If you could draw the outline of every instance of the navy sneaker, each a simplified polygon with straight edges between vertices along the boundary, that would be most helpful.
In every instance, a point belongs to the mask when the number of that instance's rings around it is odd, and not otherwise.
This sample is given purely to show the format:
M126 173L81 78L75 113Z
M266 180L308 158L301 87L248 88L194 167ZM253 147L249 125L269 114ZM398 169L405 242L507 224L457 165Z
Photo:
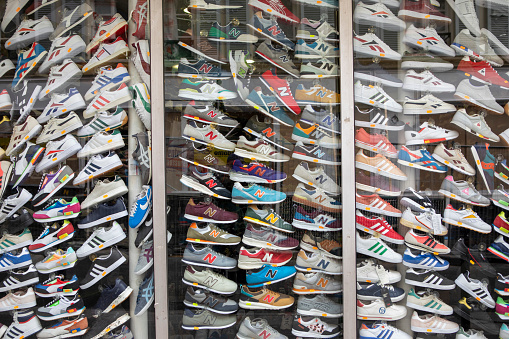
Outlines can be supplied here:
M284 32L280 27L275 19L272 20L263 18L263 12L258 10L253 17L247 25L249 27L253 29L257 33L278 43L286 47L291 50L295 50L295 44L290 40L286 36Z
M183 78L204 79L204 78L211 79L227 79L231 78L231 72L223 71L220 66L217 66L210 62L203 59L199 60L195 63L191 63L185 58L181 58L178 67L178 76Z
M369 301L379 299L383 299L382 290L383 286L387 290L392 302L397 302L402 300L405 296L405 291L401 288L390 285L386 285L384 286L379 283L375 284L357 283L357 298L361 300L367 300Z
M144 279L139 288L134 315L138 316L146 312L149 307L151 306L154 301L154 277L153 272L148 275Z
M117 278L114 285L106 285L103 289L99 299L95 305L92 309L95 317L96 317L100 314L109 312L119 305L128 298L131 294L133 290L130 286L126 285L120 278Z
M193 287L189 286L186 291L185 298L183 302L188 307L192 307L196 308L205 309L215 313L224 314L230 314L236 312L238 309L238 304L234 300L225 298L225 297L214 294L202 289L194 289Z
M496 160L494 156L489 152L489 144L486 143L485 145L476 144L471 147L472 154L474 158L475 162L477 166L478 172L481 176L486 187L489 193L494 189L494 172Z
M286 179L287 177L286 173L276 171L264 165L254 161L248 165L244 165L240 160L235 160L233 163L232 168L230 172L230 179L233 181L249 183L275 183L280 182Z
M82 229L89 228L95 226L114 220L124 217L128 215L127 209L122 198L117 198L114 204L110 204L109 202L105 202L100 204L92 211L86 216L78 221L77 224L78 228Z
M271 284L288 279L292 277L296 274L296 268L293 266L286 266L274 267L271 265L265 265L260 268L256 270L248 270L246 273L246 279L248 287L260 287L266 285Z
M290 127L294 126L294 122L286 113L282 108L274 95L267 95L263 94L261 87L257 86L251 92L245 100L248 104L267 116L284 125Z
M509 261L509 244L505 243L504 236L500 235L499 235L487 250L502 259Z
M441 271L445 270L449 268L449 262L428 252L424 252L407 248L404 253L403 260L403 264L408 267L420 269L428 269L437 271Z
M7 233L12 234L17 234L21 232L30 226L35 222L31 214L26 208L22 208L14 214L6 219L2 225L3 229L7 230Z
M20 252L16 254L12 252L7 252L3 254L0 258L0 272L11 270L27 266L32 264L31 256L27 248L23 247Z

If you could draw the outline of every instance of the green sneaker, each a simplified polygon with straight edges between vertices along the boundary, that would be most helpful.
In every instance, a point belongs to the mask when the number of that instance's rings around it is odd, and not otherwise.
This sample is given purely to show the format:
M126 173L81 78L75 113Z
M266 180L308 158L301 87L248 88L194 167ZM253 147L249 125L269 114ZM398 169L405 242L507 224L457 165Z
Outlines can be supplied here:
M271 208L265 209L259 209L255 206L249 206L243 219L249 222L265 226L271 227L277 230L289 233L295 232L294 228L291 224L287 222L280 216Z
M138 83L129 87L133 97L132 104L136 111L140 119L144 125L147 130L151 130L151 114L150 95L147 86L143 83Z
M244 33L232 22L225 26L221 26L217 21L211 27L208 34L208 39L212 41L229 42L255 43L259 40L257 37L253 35Z

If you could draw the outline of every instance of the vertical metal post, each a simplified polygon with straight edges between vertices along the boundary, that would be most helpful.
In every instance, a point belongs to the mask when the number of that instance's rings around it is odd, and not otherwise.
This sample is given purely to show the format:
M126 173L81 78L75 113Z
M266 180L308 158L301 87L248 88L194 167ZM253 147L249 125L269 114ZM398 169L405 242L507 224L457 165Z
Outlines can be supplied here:
M153 229L154 247L155 318L156 333L155 337L159 339L165 339L169 337L168 330L168 308L167 249L166 234L167 230L166 221L166 209L165 144L164 80L163 7L163 0L150 0L150 32L151 70L151 94L152 132L152 163L153 213L154 231Z
M341 152L342 170L341 176L342 180L342 192L343 258L343 301L344 311L343 338L356 339L356 251L355 204L355 164L354 159L355 155L354 142L354 97L353 86L354 82L353 75L353 35L352 0L340 0L339 12L340 16L339 24L340 30L340 80L341 102L341 116L342 148Z

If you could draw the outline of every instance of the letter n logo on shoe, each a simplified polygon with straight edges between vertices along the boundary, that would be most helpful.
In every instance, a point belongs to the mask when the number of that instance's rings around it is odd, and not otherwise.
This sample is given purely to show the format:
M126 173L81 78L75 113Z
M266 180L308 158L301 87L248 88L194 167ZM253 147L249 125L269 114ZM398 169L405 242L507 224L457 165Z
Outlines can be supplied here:
M215 238L217 238L220 234L220 232L216 230L212 230L209 234L211 236Z
M258 190L253 194L259 198L262 198L264 195L266 193L260 190Z
M271 303L274 301L275 297L276 296L272 296L268 294L263 298L263 301L265 301L270 304Z
M326 270L330 263L330 261L325 261L323 258L317 265L318 267L322 267L323 270Z
M218 136L213 134L215 133L212 131L208 132L205 136L206 137L208 137L211 141L215 139Z
M280 219L272 213L266 217L265 220L269 221L272 224L274 224Z
M211 179L205 183L209 188L213 188L213 187L217 186L217 183L214 183L216 182L212 179Z
M314 199L317 200L321 203L326 200L326 197L325 197L321 195L318 196Z
M216 214L217 210L213 210L213 209L209 207L204 213L206 215L207 215L212 218L215 214ZM214 231L212 232L216 232L218 231Z
M262 331L259 335L259 337L262 337L264 339L268 339L271 335L271 333L268 333L267 330Z
M325 288L328 284L328 280L323 278L320 278L320 279L317 284L317 285L323 287L321 288Z
M275 135L277 133L272 131L272 128L269 127L265 129L262 132L262 134L266 135L267 137L271 137Z
M207 74L210 72L213 66L206 63L204 63L199 69L199 71L204 73Z
M274 279L276 277L277 273L277 271L273 271L272 269L269 269L265 276L266 278L270 276L271 279Z
M208 276L204 281L204 285L208 286L212 286L211 287L215 285L218 281L219 280L212 277L213 276Z
M217 256L212 256L212 254L208 253L203 260L206 261L207 261L211 264L216 260Z

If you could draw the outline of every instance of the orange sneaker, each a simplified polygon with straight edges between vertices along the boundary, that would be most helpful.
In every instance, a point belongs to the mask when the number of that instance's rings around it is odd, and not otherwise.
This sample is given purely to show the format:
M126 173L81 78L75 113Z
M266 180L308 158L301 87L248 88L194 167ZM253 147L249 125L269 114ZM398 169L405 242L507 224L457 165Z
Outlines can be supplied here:
M436 240L432 237L428 235L420 235L416 233L415 233L413 229L406 233L405 238L405 244L409 247L417 249L422 251L431 252L436 255L443 254L447 254L451 251L448 247Z
M377 194L369 195L360 195L356 192L356 208L367 211L384 215L396 217L402 217L402 212L392 206L392 205L381 198Z
M390 178L403 181L407 180L407 176L393 163L382 154L378 154L374 157L369 157L365 155L362 149L356 154L355 160L357 168L371 172L377 174Z
M398 154L397 150L392 144L384 135L376 133L372 135L367 132L362 128L361 128L356 131L355 140L355 146L359 147L363 149L384 155L391 158L397 158Z
M320 85L313 85L311 88L307 89L301 84L299 84L295 93L295 97L296 101L300 104L323 105L338 105L340 102L340 94L339 94Z

